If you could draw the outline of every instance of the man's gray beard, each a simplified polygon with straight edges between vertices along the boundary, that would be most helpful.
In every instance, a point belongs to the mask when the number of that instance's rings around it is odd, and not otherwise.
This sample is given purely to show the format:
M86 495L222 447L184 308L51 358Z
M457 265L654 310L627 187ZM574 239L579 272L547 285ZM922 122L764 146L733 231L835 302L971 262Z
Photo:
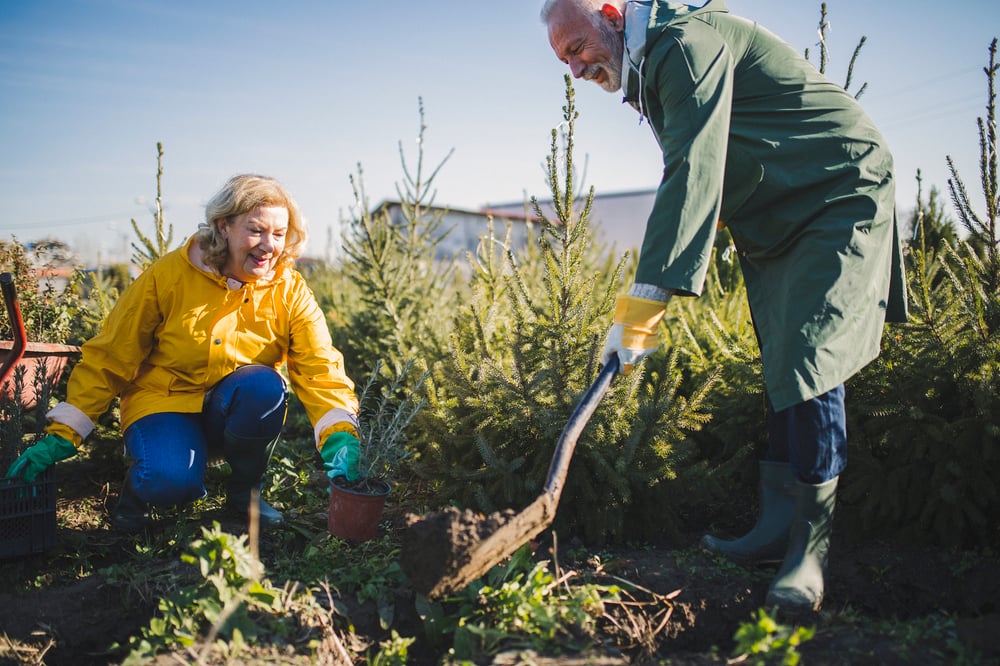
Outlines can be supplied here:
M611 54L610 62L602 63L601 67L608 73L607 80L601 86L605 91L613 93L619 91L622 84L622 67L624 51L624 37L622 33L617 32L602 21L599 25L602 40L605 46Z
M619 90L621 86L620 70L611 68L605 63L591 65L585 73L583 78L589 81L593 81L606 91L613 93ZM596 75L602 71L607 74L605 82L597 82Z

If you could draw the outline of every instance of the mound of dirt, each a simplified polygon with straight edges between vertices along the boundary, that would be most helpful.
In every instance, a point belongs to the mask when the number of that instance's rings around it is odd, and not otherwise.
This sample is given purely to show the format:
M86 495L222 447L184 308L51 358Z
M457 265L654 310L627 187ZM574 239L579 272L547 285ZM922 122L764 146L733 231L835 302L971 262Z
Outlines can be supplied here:
M460 510L454 507L449 507L441 511L419 516L411 513L406 516L404 528L401 533L401 551L400 566L416 592L427 595L442 587L442 582L447 583L449 576L466 566L480 543L514 518L515 512L511 509L486 515L469 510Z

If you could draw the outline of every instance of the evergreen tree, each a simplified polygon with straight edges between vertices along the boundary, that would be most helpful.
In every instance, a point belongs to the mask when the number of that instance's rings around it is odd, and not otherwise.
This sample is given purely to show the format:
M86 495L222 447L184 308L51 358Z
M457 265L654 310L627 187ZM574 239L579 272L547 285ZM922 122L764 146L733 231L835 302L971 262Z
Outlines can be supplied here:
M975 215L951 161L953 198L970 241L980 240L979 249L971 242L943 239L938 247L924 241L910 244L906 255L911 316L908 323L888 327L880 357L848 384L854 399L848 411L852 461L841 487L840 515L858 532L892 533L917 541L932 541L961 546L1000 545L1000 535L995 518L1000 508L1000 496L996 481L1000 476L1000 300L996 246L996 135L983 129L993 123L996 39L990 48L988 121L979 120L983 190L987 200L986 215ZM918 213L928 210L919 202Z
M426 432L433 434L426 451L426 473L442 480L441 497L487 512L509 507L521 508L538 496L544 484L554 447L577 402L599 371L599 357L627 259L613 260L592 240L588 224L593 196L592 188L578 211L574 194L573 140L577 114L571 80L566 76L565 136L553 129L547 169L556 219L547 218L534 198L532 204L541 228L523 252L512 251L504 238L491 232L470 259L473 292L454 318L450 363L443 364L434 375L434 392L424 413ZM558 527L593 541L613 540L671 526L674 519L669 506L643 507L645 489L673 476L673 465L687 445L687 433L700 427L707 417L699 410L705 389L685 397L679 392L682 378L673 355L664 362L640 367L626 377L618 377L578 442L556 521Z
M424 110L421 100L418 158L414 171L408 169L401 143L400 154L405 180L397 188L400 198L401 220L393 220L387 207L372 209L364 188L362 168L351 180L355 196L356 216L347 222L342 236L344 259L336 271L318 272L310 277L320 303L327 311L335 344L345 355L345 361L350 376L360 376L382 361L386 372L397 372L414 359L425 367L444 356L447 345L447 323L459 285L454 275L453 262L437 258L437 248L448 232L443 227L445 211L434 208L434 179L450 155L446 156L429 175L424 172Z
M162 143L157 142L157 166L155 208L153 213L154 237L150 238L141 231L137 222L132 218L131 223L139 244L131 243L133 254L131 261L137 267L144 269L171 250L173 235L173 226L166 224L162 203L163 150Z
M969 242L977 251L977 255L982 263L981 274L988 291L995 293L1000 287L1000 231L998 227L998 203L1000 196L998 189L997 125L996 106L996 74L1000 66L996 60L998 39L994 38L989 48L989 63L984 69L987 79L987 97L986 118L977 118L980 149L980 180L985 206L981 212L977 212L971 201L966 188L951 157L946 158L950 172L949 189L961 224L970 235Z
M918 183L917 198L916 206L906 226L902 231L906 239L907 244L915 245L925 252L936 254L944 249L945 245L954 247L959 239L954 221L943 208L940 198L940 191L935 187L931 187L926 203L923 199L921 173L918 169L916 178Z

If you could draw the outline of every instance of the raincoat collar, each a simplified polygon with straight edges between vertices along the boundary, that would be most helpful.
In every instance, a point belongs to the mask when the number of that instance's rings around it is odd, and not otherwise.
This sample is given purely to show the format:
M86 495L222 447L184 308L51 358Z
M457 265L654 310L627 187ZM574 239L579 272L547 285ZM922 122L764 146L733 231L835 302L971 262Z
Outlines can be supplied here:
M204 261L202 249L196 237L192 236L188 241L183 255L192 266L223 287L235 291L243 288L246 284L222 275L213 267L209 265ZM260 280L253 282L254 286L262 286L274 282L285 271L284 267L279 267Z
M624 101L628 103L641 112L642 66L648 43L655 40L656 35L665 27L681 20L709 12L728 12L725 0L708 0L701 5L693 5L655 0L628 0L625 5L624 18L624 49L622 71L622 91L625 96Z

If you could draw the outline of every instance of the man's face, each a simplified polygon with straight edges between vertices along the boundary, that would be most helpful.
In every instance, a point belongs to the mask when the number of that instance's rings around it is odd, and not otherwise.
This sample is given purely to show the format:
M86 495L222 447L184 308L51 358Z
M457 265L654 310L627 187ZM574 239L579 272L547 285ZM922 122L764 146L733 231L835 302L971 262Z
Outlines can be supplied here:
M623 34L614 28L596 9L592 16L570 2L562 2L554 8L548 19L548 33L550 44L557 57L568 65L574 77L593 81L609 92L616 92L621 88L623 48Z

